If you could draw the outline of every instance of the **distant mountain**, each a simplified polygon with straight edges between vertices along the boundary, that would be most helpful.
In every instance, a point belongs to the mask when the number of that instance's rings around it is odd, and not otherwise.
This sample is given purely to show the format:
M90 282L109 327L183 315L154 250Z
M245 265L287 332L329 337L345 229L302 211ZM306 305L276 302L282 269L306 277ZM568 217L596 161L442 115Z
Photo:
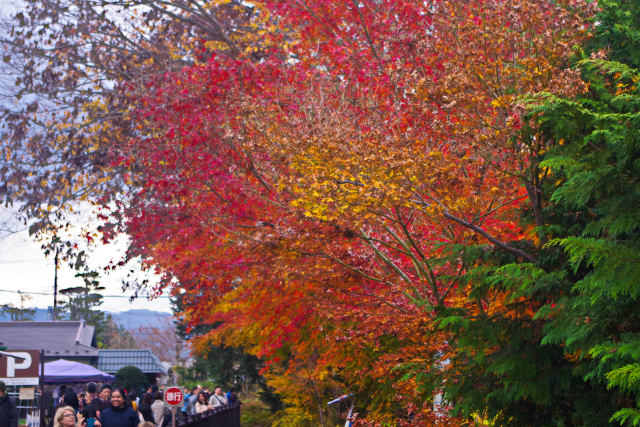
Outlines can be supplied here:
M161 327L167 320L171 320L172 314L166 312L162 312L143 309L132 309L124 312L105 312L105 314L111 314L116 323L128 329L135 329L141 326ZM45 321L49 320L48 309L42 308L36 308L34 319L36 321ZM0 321L9 321L11 320L9 315L0 313Z
M110 313L116 323L128 329L135 329L142 326L150 326L161 327L166 322L171 320L173 316L169 313L149 310L145 309L132 309L124 312Z

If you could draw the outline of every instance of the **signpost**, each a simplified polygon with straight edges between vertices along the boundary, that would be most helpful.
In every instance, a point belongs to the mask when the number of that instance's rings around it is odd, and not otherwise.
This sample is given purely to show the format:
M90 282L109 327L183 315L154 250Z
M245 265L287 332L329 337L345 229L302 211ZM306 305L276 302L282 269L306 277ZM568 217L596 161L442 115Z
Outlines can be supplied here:
M45 424L45 413L44 390L44 380L45 354L45 350L40 350L39 353L40 366L39 373L39 389L40 393L39 404L39 427L43 427Z
M39 385L39 373L40 351L36 350L14 350L5 352L10 356L0 358L0 380L4 382L8 385Z
M39 425L44 427L44 409L43 388L44 366L44 350L11 350L9 351L0 351L0 380L8 385L15 386L39 386ZM35 400L35 389L30 387L26 388L22 387L19 392L19 399L24 400Z
M176 427L176 416L177 408L183 404L184 396L182 392L179 387L175 386L170 386L165 389L164 395L164 399L165 403L171 407L172 419L172 427Z

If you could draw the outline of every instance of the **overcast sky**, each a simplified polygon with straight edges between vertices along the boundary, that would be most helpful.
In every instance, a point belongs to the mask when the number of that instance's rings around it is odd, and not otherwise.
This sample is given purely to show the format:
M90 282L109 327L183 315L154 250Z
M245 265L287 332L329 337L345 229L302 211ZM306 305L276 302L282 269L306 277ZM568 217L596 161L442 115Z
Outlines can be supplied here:
M12 234L2 233L0 237L0 305L10 303L20 307L20 290L30 298L25 303L25 307L36 307L45 308L53 305L54 264L53 257L45 257L38 242L29 237L27 229ZM154 277L142 272L135 265L108 274L102 273L100 281L107 288L102 292L105 295L103 309L108 311L117 312L133 309L145 309L170 312L169 299L165 296L150 301L145 298L139 298L129 303L130 291L123 291L121 281L129 272L129 268L134 268L134 277L141 279ZM117 244L96 247L87 261L92 268L99 269L111 260L119 260L126 245L125 239L121 238ZM82 280L75 277L76 272L64 263L60 263L58 274L58 289L82 285ZM6 219L7 210L1 210L4 214Z
M39 243L30 238L26 229L12 220L13 213L11 209L0 206L0 305L10 303L20 307L20 291L30 298L24 302L25 307L36 307L45 308L53 305L54 264L53 257L45 258ZM160 311L170 312L169 299L165 296L150 301L145 298L139 298L129 303L130 291L122 291L121 279L129 272L129 268L101 276L101 284L106 287L103 309L115 312L141 308ZM118 260L126 246L126 241L123 237L117 244L106 246L99 246L89 258L88 262L92 268L99 269L111 260ZM58 288L62 289L68 287L82 285L82 280L73 276L77 273L62 262L58 272ZM0 0L0 16L8 16L17 12L23 3L19 0ZM135 269L134 275L141 280L148 276L134 267L130 267ZM86 210L83 222L90 221L90 211ZM2 228L21 231L9 233Z
M16 12L19 7L22 7L19 5L23 4L21 0L0 0L0 16L8 16Z

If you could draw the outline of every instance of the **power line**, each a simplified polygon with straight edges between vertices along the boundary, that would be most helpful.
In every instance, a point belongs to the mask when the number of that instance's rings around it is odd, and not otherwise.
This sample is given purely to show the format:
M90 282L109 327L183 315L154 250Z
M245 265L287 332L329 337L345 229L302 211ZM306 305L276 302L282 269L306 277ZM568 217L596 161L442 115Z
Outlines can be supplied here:
M32 259L28 260L10 260L0 261L0 264L8 265L16 263L41 263L46 262L47 264L51 264L51 260L45 259Z
M21 294L41 295L46 296L50 296L53 294L50 292L42 292L22 291L6 290L0 289L0 292L13 293L18 294L23 293ZM131 296L123 295L100 295L104 298L131 298ZM171 296L161 295L153 297L153 299L160 298L171 298ZM145 296L140 296L135 298L141 298Z

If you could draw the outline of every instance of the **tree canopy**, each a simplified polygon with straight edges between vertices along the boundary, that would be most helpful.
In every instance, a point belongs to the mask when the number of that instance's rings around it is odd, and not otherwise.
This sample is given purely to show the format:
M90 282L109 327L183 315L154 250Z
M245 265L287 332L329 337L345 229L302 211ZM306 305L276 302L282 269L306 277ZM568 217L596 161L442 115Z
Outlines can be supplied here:
M131 237L127 258L137 257L163 277L151 292L168 289L181 300L178 316L198 355L209 357L242 348L282 403L274 425L335 425L341 418L325 402L350 392L363 423L370 425L595 425L640 423L638 308L639 157L638 148L638 5L627 1L547 0L321 1L289 2L181 1L73 2L36 2L20 15L6 46L22 58L34 58L19 70L18 96L44 96L53 109L42 111L43 102L28 103L5 114L3 147L4 201L22 203L24 215L37 219L35 230L56 234L77 202L86 198L96 204L103 225L85 236L107 241L123 231ZM51 38L51 51L41 45L44 36ZM126 18L112 19L112 7Z

